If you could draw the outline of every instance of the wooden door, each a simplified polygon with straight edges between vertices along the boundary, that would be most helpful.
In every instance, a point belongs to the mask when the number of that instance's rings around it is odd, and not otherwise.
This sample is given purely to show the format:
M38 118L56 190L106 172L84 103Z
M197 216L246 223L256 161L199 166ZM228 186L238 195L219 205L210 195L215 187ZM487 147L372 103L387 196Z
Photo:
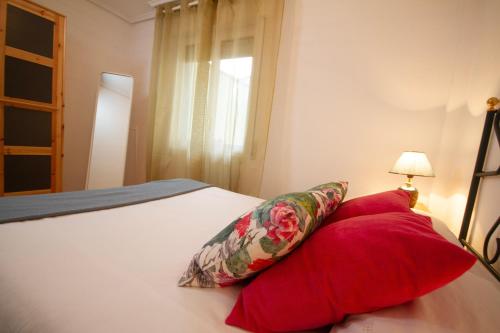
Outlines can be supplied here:
M0 195L15 195L49 193L61 191L62 183L63 131L63 71L65 17L28 0L0 0Z

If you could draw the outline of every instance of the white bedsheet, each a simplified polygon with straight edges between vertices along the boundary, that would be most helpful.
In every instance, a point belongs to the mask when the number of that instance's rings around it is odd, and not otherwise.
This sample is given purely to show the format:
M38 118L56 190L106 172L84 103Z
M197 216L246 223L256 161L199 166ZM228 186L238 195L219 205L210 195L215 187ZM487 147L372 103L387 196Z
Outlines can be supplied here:
M203 289L177 287L177 281L193 255L208 239L237 216L259 204L262 200L215 188L209 188L176 197L120 208L27 222L0 225L0 332L50 332L54 333L83 332L229 332L242 331L223 324L236 299L239 288Z

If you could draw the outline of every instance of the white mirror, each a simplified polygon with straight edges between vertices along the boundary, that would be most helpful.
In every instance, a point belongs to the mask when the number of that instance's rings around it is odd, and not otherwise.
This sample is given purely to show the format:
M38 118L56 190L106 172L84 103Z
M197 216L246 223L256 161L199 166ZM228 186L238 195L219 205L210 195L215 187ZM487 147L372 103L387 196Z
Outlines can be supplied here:
M123 186L124 182L126 158L131 108L133 85L133 78L129 76L110 73L102 73L98 89L95 117L93 131L86 184L86 189L97 189Z

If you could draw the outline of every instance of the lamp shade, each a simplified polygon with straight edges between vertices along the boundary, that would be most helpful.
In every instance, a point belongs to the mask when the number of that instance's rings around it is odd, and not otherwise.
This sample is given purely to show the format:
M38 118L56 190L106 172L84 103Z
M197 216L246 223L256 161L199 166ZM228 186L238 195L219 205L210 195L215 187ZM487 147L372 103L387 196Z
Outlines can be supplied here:
M416 176L433 177L434 173L430 163L425 153L421 152L409 151L404 151L401 155L392 168L389 172L391 173L407 175Z

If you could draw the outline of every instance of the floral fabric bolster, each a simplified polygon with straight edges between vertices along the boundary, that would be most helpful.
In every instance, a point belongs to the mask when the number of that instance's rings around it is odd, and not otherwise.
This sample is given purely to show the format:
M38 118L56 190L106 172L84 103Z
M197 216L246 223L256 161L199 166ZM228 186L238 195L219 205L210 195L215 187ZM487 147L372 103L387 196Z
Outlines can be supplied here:
M285 194L264 202L252 211L246 213L231 223L203 246L201 250L195 254L187 269L179 281L179 286L202 287L221 287L233 284L251 276L271 265L289 253L311 234L323 221L327 217L333 213L346 194L347 188L347 182L332 182L315 187L305 192Z

